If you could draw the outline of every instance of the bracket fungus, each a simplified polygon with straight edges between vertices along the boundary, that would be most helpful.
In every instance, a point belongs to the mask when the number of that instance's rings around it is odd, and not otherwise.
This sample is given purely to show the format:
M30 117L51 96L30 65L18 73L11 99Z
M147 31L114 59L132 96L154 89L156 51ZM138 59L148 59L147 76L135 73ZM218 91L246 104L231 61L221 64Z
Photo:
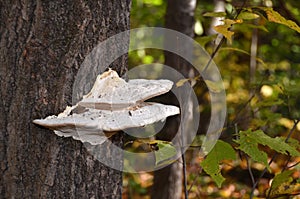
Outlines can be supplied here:
M94 85L90 92L84 96L82 100L72 107L67 106L65 110L57 116L49 116L44 119L37 119L33 121L34 123L48 128L54 130L55 134L59 136L70 137L83 142L88 142L93 145L101 144L109 137L121 130L137 127L142 127L165 119L169 116L179 114L179 107L144 101L148 99L165 93L172 89L173 82L168 80L153 80L137 79L126 81L119 77L116 71L110 70L98 76Z

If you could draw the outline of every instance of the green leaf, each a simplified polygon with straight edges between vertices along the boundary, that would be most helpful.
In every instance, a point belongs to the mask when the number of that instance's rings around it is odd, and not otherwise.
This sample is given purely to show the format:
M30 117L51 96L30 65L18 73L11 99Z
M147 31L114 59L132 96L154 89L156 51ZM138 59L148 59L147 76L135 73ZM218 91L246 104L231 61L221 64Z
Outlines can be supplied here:
M272 9L272 8L263 7L259 8L264 11L266 13L268 21L284 25L300 33L300 27L294 22L290 20L285 19L284 17L277 12Z
M296 149L300 149L300 145L299 141L293 138L289 138L287 142L288 144ZM286 139L285 137L284 137L279 137L281 141L282 140L284 143Z
M202 46L204 46L208 43L214 40L215 38L216 40L217 35L215 34L207 36L203 36L195 38L198 43Z
M154 148L155 146L154 152L156 160L156 165L161 165L167 162L169 162L169 160L177 154L176 148L173 146L171 142L164 141L158 140L154 140L156 141L151 141L150 146L151 144Z
M208 17L225 17L226 15L226 13L224 12L206 12L208 13L204 13L203 16Z
M239 149L244 152L251 157L254 161L259 162L265 165L269 169L268 161L268 157L266 153L258 149L258 142L257 142L255 137L254 139L251 135L252 132L249 129L248 131L244 131L240 132L240 138L237 140L234 141L240 145L238 148Z
M264 151L259 150L258 145L259 144L266 146L280 153L287 155L295 156L300 156L300 152L293 146L290 145L282 140L282 138L278 137L272 138L267 135L262 131L261 130L253 131L250 130L244 131L239 132L240 138L234 141L240 145L238 148L243 151L247 154L255 161L262 163L267 167L269 168L269 166L267 160L267 155Z
M277 189L282 183L287 182L289 183L293 181L293 178L290 176L293 174L294 170L288 170L286 171L285 171L279 174L274 177L271 185L271 189Z
M298 195L300 192L300 184L296 182L297 183L293 183L293 178L291 177L294 171L295 170L287 170L275 176L273 180L270 188L267 192L269 196L269 198L277 198L281 196Z
M251 20L259 18L259 15L248 11L244 11L240 13L238 17L238 19L249 20Z
M244 23L244 24L240 26L245 26L253 29L257 28L255 29L259 29L266 32L269 32L267 28L265 26L261 25L257 25Z
M278 152L283 154L288 155L288 154L295 157L300 156L300 152L294 147L285 142L282 142L282 139L279 137L272 138L265 134L263 131L259 130L257 131L253 131L250 135L254 138L256 138L257 142L262 145L267 146L272 149Z
M231 145L223 141L220 140L219 139L213 149L209 152L205 159L200 164L205 172L212 177L212 178L220 188L225 179L221 174L220 170L219 165L221 161L226 159L228 160L232 160L236 159L236 155L234 150Z

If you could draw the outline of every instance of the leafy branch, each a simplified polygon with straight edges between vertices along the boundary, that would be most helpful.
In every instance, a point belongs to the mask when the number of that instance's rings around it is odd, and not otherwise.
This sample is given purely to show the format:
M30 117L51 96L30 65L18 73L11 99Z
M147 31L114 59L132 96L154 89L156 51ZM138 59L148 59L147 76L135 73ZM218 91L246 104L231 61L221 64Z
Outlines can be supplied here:
M251 190L250 197L252 199L254 195L253 196L256 187L258 184L261 178L264 176L272 162L276 159L279 153L278 150L272 157L268 164L262 172L261 174L253 185ZM289 143L288 142L291 136L295 130L297 126L297 125L299 122L299 120L295 120L294 123L294 124L288 135L284 141L285 143Z

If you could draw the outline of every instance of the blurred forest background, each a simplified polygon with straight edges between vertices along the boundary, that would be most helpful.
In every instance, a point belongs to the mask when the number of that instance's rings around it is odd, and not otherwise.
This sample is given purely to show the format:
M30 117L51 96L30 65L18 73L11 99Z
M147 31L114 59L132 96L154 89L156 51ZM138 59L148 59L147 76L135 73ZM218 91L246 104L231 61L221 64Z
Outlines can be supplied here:
M299 154L300 126L298 122L300 115L300 5L298 0L250 0L246 1L234 0L200 0L196 1L182 0L180 6L189 5L189 15L192 19L192 24L184 24L193 32L183 32L194 38L198 42L211 54L217 49L216 53L213 59L220 71L223 79L227 97L227 120L220 139L224 141L219 145L219 151L215 151L221 157L215 157L215 161L208 164L212 167L216 167L216 175L222 174L225 180L215 179L210 176L208 170L203 169L204 158L199 156L199 150L201 135L205 132L210 115L210 106L209 97L205 83L198 79L195 89L200 103L199 109L201 116L199 135L186 153L186 187L182 175L177 180L180 185L166 185L168 189L179 191L182 199L187 192L189 198L300 198L300 173ZM173 8L181 0L133 0L131 11L131 29L142 27L166 27L167 11ZM154 192L161 192L165 189L156 189L154 173L124 174L123 187L123 198L152 198L156 198ZM129 57L129 67L145 64L156 63L165 63L165 57L163 51L146 49L130 52ZM177 198L173 196L162 196L162 198ZM234 148L234 157L229 155ZM243 143L243 138L248 142L248 144ZM181 160L177 160L179 164L183 164ZM222 33L226 38L222 39Z

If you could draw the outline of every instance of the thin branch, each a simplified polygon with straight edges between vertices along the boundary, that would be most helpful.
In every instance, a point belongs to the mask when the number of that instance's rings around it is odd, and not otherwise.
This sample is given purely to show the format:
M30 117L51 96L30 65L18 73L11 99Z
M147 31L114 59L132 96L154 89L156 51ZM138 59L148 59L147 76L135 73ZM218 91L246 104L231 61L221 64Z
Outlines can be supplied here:
M292 157L290 156L289 155L288 159L287 159L285 164L281 171L282 172L284 172L287 168L288 170L288 164L290 161Z
M204 72L206 71L213 60L215 56L225 41L225 37L223 36L220 42L217 46L216 48L211 55L211 57L205 67L203 71L202 72L202 73L206 73Z
M189 188L188 190L188 194L190 192L192 188L195 184L197 180L197 179L199 176L200 175L196 176ZM199 174L202 173L202 168L201 166L199 173Z
M300 165L300 161L299 161L294 164L286 168L288 169L292 168L298 165L299 163Z
M287 137L286 136L285 142L287 143L295 129L296 129L297 126L300 121L300 120L295 120L294 122L294 126L293 127L290 131Z
M248 171L252 182L252 186L253 185L255 184L255 180L251 167L249 158L246 156L246 159Z
M265 167L263 171L256 181L251 190L250 199L253 199L254 193L254 191L260 180L265 174L267 171L267 167ZM277 158L278 154L279 153L275 153L269 162L268 165L271 165L273 161ZM269 194L271 191L270 189Z

